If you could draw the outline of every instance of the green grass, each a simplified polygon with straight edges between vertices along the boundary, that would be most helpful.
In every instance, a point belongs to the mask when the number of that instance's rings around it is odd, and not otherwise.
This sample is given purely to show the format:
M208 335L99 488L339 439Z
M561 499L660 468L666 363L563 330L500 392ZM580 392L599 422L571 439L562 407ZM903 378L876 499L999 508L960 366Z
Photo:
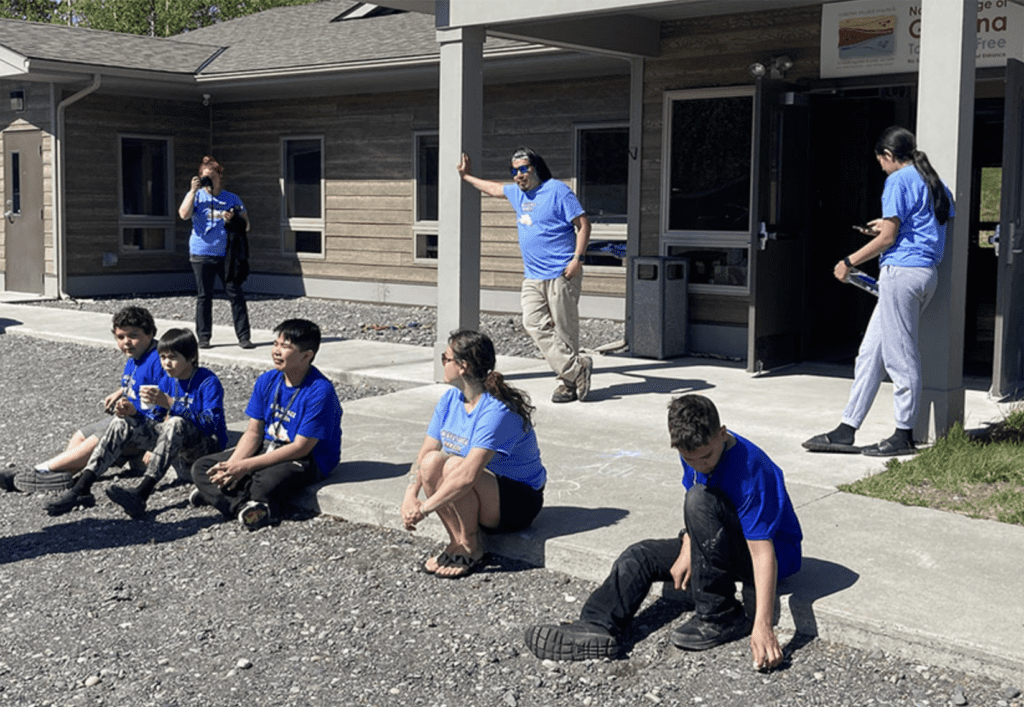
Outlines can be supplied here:
M888 460L885 471L853 483L840 486L840 490L916 506L923 506L956 512L972 517L994 519L1002 522L1024 525L1024 445L1021 440L1024 427L1024 409L1018 409L980 438L970 437L959 423L933 446L910 458Z

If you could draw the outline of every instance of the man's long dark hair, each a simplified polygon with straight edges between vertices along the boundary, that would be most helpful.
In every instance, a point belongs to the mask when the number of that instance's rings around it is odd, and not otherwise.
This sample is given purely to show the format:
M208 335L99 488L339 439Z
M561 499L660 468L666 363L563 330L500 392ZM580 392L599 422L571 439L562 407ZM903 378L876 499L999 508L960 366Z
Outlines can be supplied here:
M941 225L948 221L951 205L946 188L924 152L917 149L915 136L907 129L897 126L891 126L882 133L875 146L875 154L881 156L888 150L897 162L911 162L928 187L936 220Z
M526 159L534 167L536 175L542 183L552 178L552 174L546 163L542 157L532 149L524 146L520 146L515 150L510 159L510 163L517 160Z

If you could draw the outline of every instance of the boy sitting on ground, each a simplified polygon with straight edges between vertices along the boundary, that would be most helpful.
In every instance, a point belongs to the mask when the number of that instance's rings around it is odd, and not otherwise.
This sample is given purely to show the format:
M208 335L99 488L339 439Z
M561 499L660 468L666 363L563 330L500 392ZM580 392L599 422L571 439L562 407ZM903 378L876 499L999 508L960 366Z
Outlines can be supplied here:
M197 487L191 498L194 505L211 504L227 519L236 517L248 530L255 530L275 522L281 503L305 487L327 477L340 461L342 409L333 385L312 363L321 342L321 331L315 323L301 319L292 319L281 323L275 330L276 337L271 350L274 369L259 376L245 412L251 419L236 448L199 459L192 467L192 478Z
M587 599L578 622L560 626L546 625L530 627L525 634L528 647L540 659L575 660L615 656L619 653L618 638L644 601L654 581L672 582L676 589L689 589L685 604L696 614L671 633L672 644L686 650L703 650L749 635L755 669L771 669L780 663L783 656L772 626L777 581L800 569L802 532L784 484L782 471L756 445L722 427L715 405L703 395L684 395L670 402L668 418L671 444L680 454L683 470L685 530L675 539L641 541L627 549L616 561L607 580ZM753 583L756 595L756 611L752 626L736 596L735 581Z
M143 307L129 306L118 311L112 318L112 333L118 347L127 357L121 378L121 387L103 399L103 410L117 419L136 414L139 391L143 385L156 385L163 376L155 338L157 330L152 314ZM25 492L64 490L72 485L75 474L84 468L111 421L111 417L105 417L76 431L64 452L24 472L0 471L0 487L7 491L19 490ZM114 461L119 465L142 456L142 450L125 447L122 451L122 457ZM157 409L141 410L141 416L154 420L163 412Z
M154 428L157 436L143 479L134 490L113 485L105 491L107 496L133 518L141 518L145 513L147 500L173 463L181 469L190 470L192 463L201 456L223 450L228 442L224 412L224 390L216 374L206 368L199 367L199 344L192 332L186 329L171 329L166 331L158 346L161 363L166 374L158 386L144 386L140 394L144 403L166 409L167 417ZM150 439L135 443L148 448Z

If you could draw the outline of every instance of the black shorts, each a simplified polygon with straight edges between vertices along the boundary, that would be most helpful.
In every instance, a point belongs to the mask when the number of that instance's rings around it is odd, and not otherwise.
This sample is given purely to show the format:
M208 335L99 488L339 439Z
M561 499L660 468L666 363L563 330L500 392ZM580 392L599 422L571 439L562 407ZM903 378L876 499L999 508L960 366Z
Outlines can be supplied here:
M519 531L529 526L539 513L543 505L543 489L534 489L527 484L499 475L495 474L499 488L499 510L500 516L498 526L492 528L481 525L481 529L489 534L497 534Z

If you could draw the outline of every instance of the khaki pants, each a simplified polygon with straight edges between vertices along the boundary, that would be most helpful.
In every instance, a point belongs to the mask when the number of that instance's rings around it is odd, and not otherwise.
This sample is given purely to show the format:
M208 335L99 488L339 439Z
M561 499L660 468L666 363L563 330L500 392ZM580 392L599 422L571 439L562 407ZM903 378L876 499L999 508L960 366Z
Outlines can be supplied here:
M582 272L570 280L562 276L549 280L524 279L521 290L521 303L524 327L538 347L551 369L569 387L574 387L584 368L579 353L579 325L578 306L582 285Z

